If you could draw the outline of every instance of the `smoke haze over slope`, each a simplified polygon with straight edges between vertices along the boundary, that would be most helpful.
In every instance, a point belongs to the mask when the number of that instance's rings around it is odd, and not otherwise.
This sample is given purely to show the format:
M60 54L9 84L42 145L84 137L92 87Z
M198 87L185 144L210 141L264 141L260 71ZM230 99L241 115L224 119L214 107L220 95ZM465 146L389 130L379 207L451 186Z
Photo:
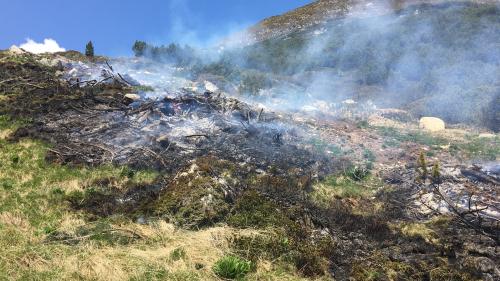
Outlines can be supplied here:
M181 66L190 79L209 76L213 82L240 94L251 94L254 100L270 106L291 110L301 110L305 107L314 107L319 103L323 104L323 111L333 110L335 105L347 99L353 99L359 102L371 102L380 107L397 107L409 110L416 116L433 115L454 123L466 122L481 125L491 123L491 108L500 94L500 6L496 4L480 4L469 2L454 2L435 4L402 5L403 9L395 10L393 1L381 2L358 1L349 3L349 8L340 16L299 29L285 35L267 39L247 46L249 34L239 33L241 45L232 41L230 45L208 47L202 50L185 48L178 46L159 48L149 47L147 56Z
M482 109L486 108L498 94L500 90L500 13L498 5L481 5L462 2L433 5L414 5L394 13L379 15L376 11L370 12L370 5L363 6L362 13L352 9L348 16L333 20L306 30L293 33L278 39L270 39L245 49L247 57L246 66L266 72L292 75L301 87L299 92L284 91L291 96L310 95L328 101L337 102L347 98L369 99L381 106L392 106L408 108L418 114L430 114L442 117L451 122L468 122L483 123Z

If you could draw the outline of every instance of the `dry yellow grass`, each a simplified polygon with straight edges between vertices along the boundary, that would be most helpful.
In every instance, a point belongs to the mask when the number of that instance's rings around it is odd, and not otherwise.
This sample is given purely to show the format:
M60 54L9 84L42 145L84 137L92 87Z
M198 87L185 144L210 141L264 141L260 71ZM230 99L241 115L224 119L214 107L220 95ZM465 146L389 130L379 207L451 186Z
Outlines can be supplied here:
M12 130L8 129L6 130L0 130L0 139L3 140L5 139L12 134Z
M436 232L430 228L427 224L423 223L404 223L404 224L397 226L396 227L400 229L401 233L406 236L413 237L420 237L426 241L428 243L435 244L435 245L439 244L439 238Z
M6 212L2 212L4 213L0 213L0 224L4 225L6 227L13 227L21 231L26 232L31 230L31 226L29 222L22 214L16 213Z
M216 227L198 231L191 231L176 229L173 225L160 221L149 225L130 224L122 227L138 233L143 237L142 241L132 245L112 246L102 247L91 242L86 242L73 247L70 252L61 251L59 255L54 255L51 260L44 261L43 265L31 263L32 268L42 271L48 268L58 268L64 280L71 280L76 277L85 280L107 281L130 280L143 280L148 273L160 273L165 272L165 280L175 280L176 276L184 276L199 277L199 280L218 280L213 274L211 270L214 263L229 251L227 237L238 231L227 227ZM64 222L65 229L72 229L75 225L79 225L83 222L78 219L72 219L69 215ZM180 260L173 260L171 256L175 249L183 249L185 254ZM194 268L198 265L204 265L201 269Z

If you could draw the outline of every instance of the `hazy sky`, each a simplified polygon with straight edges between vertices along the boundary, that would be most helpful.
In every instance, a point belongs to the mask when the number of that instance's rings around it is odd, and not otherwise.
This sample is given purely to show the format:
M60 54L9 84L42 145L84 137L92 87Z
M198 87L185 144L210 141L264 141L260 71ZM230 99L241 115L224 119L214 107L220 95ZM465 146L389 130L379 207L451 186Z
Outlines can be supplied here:
M5 49L13 45L18 45L25 42L28 37L40 43L46 38L51 38L67 49L83 50L86 42L92 39L97 53L109 55L126 55L134 41L138 39L159 44L166 44L174 41L202 45L222 37L231 32L253 24L264 18L282 13L313 1L310 0L140 0L83 0L79 1L61 0L0 0L0 20L0 49Z

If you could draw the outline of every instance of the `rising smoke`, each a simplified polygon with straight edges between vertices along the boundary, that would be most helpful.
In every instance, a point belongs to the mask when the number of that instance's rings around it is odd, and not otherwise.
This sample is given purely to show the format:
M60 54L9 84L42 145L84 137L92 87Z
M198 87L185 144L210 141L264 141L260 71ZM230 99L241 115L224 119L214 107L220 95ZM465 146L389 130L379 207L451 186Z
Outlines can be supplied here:
M488 5L482 6L462 3L433 6L423 5L415 6L389 14L375 16L380 10L370 12L365 9L363 14L354 12L345 18L333 21L326 25L313 30L292 34L288 40L292 41L302 37L305 42L297 52L300 56L297 61L295 54L289 56L283 72L293 74L300 88L299 92L291 92L280 88L290 89L288 82L283 86L279 84L268 92L280 93L286 92L289 101L300 101L293 106L301 107L304 101L304 95L334 103L350 98L361 100L371 100L379 106L403 107L412 111L417 115L432 115L441 117L450 122L465 122L482 123L484 111L500 91L500 10L498 6Z
M321 111L333 111L335 105L347 99L353 99L361 103L369 101L380 107L399 107L410 111L416 116L431 115L443 118L449 122L463 122L484 125L495 112L490 112L494 101L500 94L500 5L457 2L434 5L423 4L410 6L400 10L393 10L393 6L379 0L375 5L369 2L353 7L345 17L287 35L248 46L235 43L252 41L241 38L252 34L238 33L239 39L225 45L209 43L196 50L196 60L181 66L190 79L206 73L212 74L212 82L232 85L232 89L252 89L252 100L260 102L272 108L287 110L301 110L322 104ZM240 87L247 82L253 84L249 86Z

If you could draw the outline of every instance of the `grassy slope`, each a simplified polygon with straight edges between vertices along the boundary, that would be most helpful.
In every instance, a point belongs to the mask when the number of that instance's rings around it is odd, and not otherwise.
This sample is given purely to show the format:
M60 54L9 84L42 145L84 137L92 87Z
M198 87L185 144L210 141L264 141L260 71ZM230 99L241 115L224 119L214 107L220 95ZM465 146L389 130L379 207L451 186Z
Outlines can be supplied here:
M0 219L0 280L216 280L211 268L216 261L229 251L226 238L237 231L227 227L216 227L200 231L190 231L178 230L171 225L161 221L141 225L122 217L114 217L91 220L83 213L71 209L66 199L70 194L90 188L96 180L112 179L118 187L136 183L150 183L158 176L154 172L140 171L132 178L128 178L123 167L106 166L95 169L69 167L49 164L45 162L44 158L49 146L43 143L27 139L19 142L10 142L5 139L23 122L13 121L4 116L0 116ZM258 271L249 275L248 280L302 280L295 274L285 269L266 270L267 266L263 264Z

